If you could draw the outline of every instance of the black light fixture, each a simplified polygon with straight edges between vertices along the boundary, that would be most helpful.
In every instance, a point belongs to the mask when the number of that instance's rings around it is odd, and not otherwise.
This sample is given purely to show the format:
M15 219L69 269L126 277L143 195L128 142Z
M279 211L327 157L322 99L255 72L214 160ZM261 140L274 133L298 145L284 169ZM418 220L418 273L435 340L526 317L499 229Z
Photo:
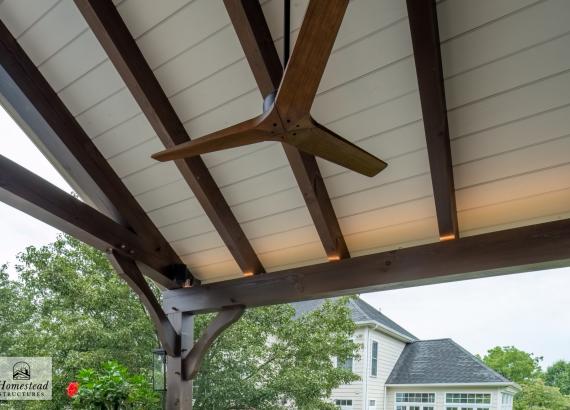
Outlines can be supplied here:
M152 372L152 378L153 390L155 391L166 392L166 364L167 358L165 350L161 348L153 349Z

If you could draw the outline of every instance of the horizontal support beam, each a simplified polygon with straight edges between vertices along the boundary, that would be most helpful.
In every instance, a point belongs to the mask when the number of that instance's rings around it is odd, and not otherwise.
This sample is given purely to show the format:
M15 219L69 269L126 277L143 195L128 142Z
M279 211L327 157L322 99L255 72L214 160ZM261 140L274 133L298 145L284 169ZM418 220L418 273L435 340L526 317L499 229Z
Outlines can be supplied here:
M155 247L154 243L141 238L131 231L90 206L86 204L23 167L5 157L0 154L0 201L5 203L62 231L67 233L88 244L104 251L115 250L131 258L141 262L156 270L159 274L151 278L166 286L171 288L177 286L168 278L173 261L166 256L163 249Z
M165 292L163 304L167 313L174 311L199 313L220 310L225 307L241 305L249 307L285 303L296 301L400 288L529 271L570 265L570 219L500 231L458 239L390 251L327 263L280 271L260 276L214 283L195 288L178 289Z

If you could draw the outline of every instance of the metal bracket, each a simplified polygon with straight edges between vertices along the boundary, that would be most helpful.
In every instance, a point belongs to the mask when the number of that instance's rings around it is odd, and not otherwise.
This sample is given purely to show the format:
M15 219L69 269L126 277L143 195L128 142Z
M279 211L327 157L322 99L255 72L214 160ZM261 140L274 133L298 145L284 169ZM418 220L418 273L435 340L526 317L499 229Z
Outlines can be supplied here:
M174 264L169 267L169 272L172 276L173 279L179 286L184 287L185 284L189 282L191 286L196 286L200 285L200 280L192 276L190 272L185 264Z
M207 327L199 339L184 359L182 366L184 380L191 380L195 378L200 368L204 358L209 348L218 336L226 329L238 320L243 314L245 310L245 306L236 306L220 311Z
M180 355L180 336L175 330L160 304L145 279L135 261L113 250L109 255L110 260L117 272L137 294L152 320L158 333L158 337L164 349L169 356L175 357Z

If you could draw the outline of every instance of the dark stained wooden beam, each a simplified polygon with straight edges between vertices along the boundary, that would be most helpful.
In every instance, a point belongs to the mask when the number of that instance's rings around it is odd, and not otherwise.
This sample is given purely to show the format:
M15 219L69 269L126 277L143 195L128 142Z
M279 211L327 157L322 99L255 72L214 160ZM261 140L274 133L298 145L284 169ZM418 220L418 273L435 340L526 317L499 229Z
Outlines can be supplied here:
M196 288L171 290L164 293L164 305L167 313L175 309L179 311L190 311L196 313L220 310L224 307L239 305L250 307L293 302L303 300L416 286L566 266L570 266L570 219L557 221L500 231L468 237L352 258L332 263L325 263L271 273L258 277L239 279L210 284Z
M110 253L109 258L114 268L119 275L137 295L139 299L147 311L154 325L161 345L169 356L176 356L180 355L180 337L175 330L149 285L144 278L142 273L134 260L127 257L114 250Z
M256 1L242 0L223 0L226 8L262 95L264 98L278 89L283 73L283 69L260 4ZM342 259L350 257L347 247L325 185L319 170L315 157L303 152L288 144L283 144L284 149L315 226L328 257L332 260Z
M163 274L155 279L168 287L177 286L167 278L173 261L165 257L164 252L147 239L140 237L125 227L119 224L100 212L0 154L0 200L23 212L28 214L105 252L117 252L130 258L135 259Z
M37 141L63 169L62 171L72 173L71 177L81 179L78 183L91 202L107 215L133 231L160 252L164 261L176 266L183 263L131 194L85 132L11 34L4 24L0 21L0 64L2 68L2 93L17 114L32 130ZM160 282L172 284L170 275L163 268L161 276L145 270L147 274Z
M125 24L111 0L74 0L93 32L98 39L157 134L167 148L189 141L188 134ZM243 272L256 274L264 272L264 268L222 194L201 158L195 157L175 162L177 166Z
M259 1L239 0L224 0L225 6L235 31L241 44L258 86L263 97L277 90L281 81L283 69L264 15Z
M183 379L188 380L194 379L199 371L204 358L209 349L219 335L226 329L238 320L246 310L243 306L234 306L229 308L221 310L205 329L188 354L183 360Z
M437 17L437 12L435 0L407 0L408 13L423 116L434 196L440 236L442 240L459 238L452 162L443 75Z

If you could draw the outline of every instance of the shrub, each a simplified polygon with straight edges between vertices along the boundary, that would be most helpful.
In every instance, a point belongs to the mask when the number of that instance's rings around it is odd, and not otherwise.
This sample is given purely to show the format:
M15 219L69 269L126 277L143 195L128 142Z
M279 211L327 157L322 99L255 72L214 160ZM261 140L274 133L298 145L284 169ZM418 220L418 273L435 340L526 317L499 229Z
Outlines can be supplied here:
M72 398L72 403L74 408L85 410L113 410L148 409L157 406L159 399L158 394L154 392L144 376L128 374L127 368L113 360L104 364L101 370L97 371L93 369L83 369L79 371L77 379L79 390Z

